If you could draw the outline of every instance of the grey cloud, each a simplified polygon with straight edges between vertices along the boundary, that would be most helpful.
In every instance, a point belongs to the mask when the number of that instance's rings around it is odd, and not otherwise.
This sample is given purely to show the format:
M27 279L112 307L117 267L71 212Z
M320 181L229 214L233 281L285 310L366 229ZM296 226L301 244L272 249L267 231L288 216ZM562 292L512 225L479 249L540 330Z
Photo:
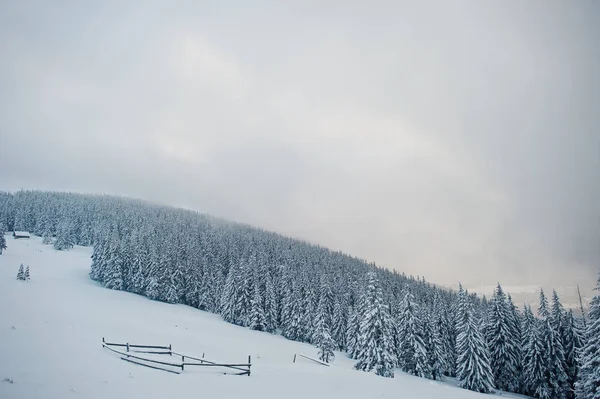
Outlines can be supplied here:
M523 2L418 2L306 2L294 6L276 2L231 3L163 2L44 3L27 1L4 4L0 17L0 158L5 166L0 172L2 188L50 188L123 194L191 208L300 237L445 284L461 280L468 285L492 285L498 280L514 285L591 283L600 262L600 153L600 80L600 51L596 42L600 9L595 3Z

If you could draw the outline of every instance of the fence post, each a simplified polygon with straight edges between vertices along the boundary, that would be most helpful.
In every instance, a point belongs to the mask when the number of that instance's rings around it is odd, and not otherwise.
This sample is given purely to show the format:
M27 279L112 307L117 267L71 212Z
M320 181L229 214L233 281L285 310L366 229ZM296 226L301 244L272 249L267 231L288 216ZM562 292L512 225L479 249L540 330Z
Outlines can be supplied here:
M249 355L248 358L248 376L250 376L251 370L251 355Z
M171 343L169 346L169 352L170 356L172 356Z
M129 343L126 343L126 351L129 352Z
M295 363L296 359L296 354L294 354L293 363Z

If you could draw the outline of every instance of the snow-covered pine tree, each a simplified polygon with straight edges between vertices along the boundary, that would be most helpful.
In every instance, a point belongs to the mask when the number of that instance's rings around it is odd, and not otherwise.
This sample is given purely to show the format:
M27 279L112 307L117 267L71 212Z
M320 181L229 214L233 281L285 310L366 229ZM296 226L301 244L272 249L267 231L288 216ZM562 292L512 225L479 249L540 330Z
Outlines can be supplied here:
M586 332L585 343L581 353L579 374L576 386L576 399L600 399L600 273L595 290L598 292L594 297L590 304L589 315Z
M158 266L158 277L159 295L158 300L169 303L178 303L179 299L179 288L175 279L173 256L167 251L163 249L159 255Z
M457 378L461 387L470 390L483 393L489 393L494 391L493 376L490 365L488 351L473 312L473 305L467 293L460 284L459 289L458 298L457 331L458 333L456 345L457 359Z
M218 311L220 304L220 299L223 291L224 281L224 277L220 269L212 270L209 276L208 284L209 290L209 296L207 302L207 310L214 313L218 313Z
M25 271L24 275L24 279L25 281L29 281L30 279L30 270L29 265L27 265Z
M515 350L516 356L518 360L517 365L517 374L515 384L517 387L517 392L523 392L523 386L522 347L522 328L521 323L522 317L514 303L510 294L508 294L507 299L509 311L509 317L508 321L510 330L515 332L515 343L516 345Z
M359 346L360 326L359 305L358 302L355 306L349 305L349 311L348 309L349 318L346 333L346 351L349 357L353 359L357 359L360 348ZM359 301L362 303L362 300Z
M584 332L580 320L574 316L572 309L571 309L565 314L564 327L564 345L566 369L570 390L567 395L568 399L573 399L575 396L575 385L579 371L579 366L578 361L579 355L583 347L583 341Z
M54 242L54 248L57 250L66 250L71 249L74 245L75 241L72 235L70 222L64 219L57 227L56 238Z
M46 245L52 244L52 231L50 219L46 216L44 218L42 235L43 239L42 243Z
M510 307L505 294L499 282L488 305L488 313L486 329L486 339L490 355L490 363L494 376L494 380L496 388L511 392L517 392L518 388L518 377L519 365L518 351L520 336L511 321L512 316Z
M281 321L282 335L287 338L292 340L299 341L302 339L300 326L301 320L301 314L300 303L301 297L296 285L286 271L284 281L285 287L283 292L282 303Z
M359 349L357 357L358 361L355 367L358 370L369 371L374 370L377 375L394 378L394 366L396 362L391 334L391 327L392 321L387 308L383 302L383 298L382 291L375 273L371 271L367 273L366 286L364 290L364 305L363 312L360 316L360 335L358 341Z
M117 290L123 290L123 276L121 263L122 261L120 253L120 246L116 237L114 237L108 242L106 265L103 283L106 288Z
M325 275L322 275L320 281L319 288L315 295L316 303L315 311L312 320L312 325L314 326L314 330L312 331L310 339L312 343L316 344L319 333L316 328L320 318L322 319L328 328L331 336L331 328L333 316L333 296L330 285Z
M267 274L265 282L265 309L266 327L266 331L273 333L275 333L277 329L278 317L278 308L276 292L275 286L273 282L273 278Z
M320 332L316 338L317 342L315 343L318 348L318 358L324 362L328 363L334 360L335 356L334 351L336 348L336 344L330 334L329 330L325 324L321 324L314 327Z
M293 293L292 280L287 267L281 265L281 272L280 285L277 291L280 305L279 314L279 326L282 331L282 335L287 338L286 331L289 327L291 323L292 315Z
M241 280L240 285L239 294L236 298L235 309L238 316L237 324L244 326L248 326L249 320L249 314L252 300L253 270L252 266L257 264L253 254L247 259L242 259L240 262L240 276Z
M540 291L540 307L538 313L541 320L540 327L541 337L544 350L544 361L546 369L545 371L546 381L549 388L549 398L558 399L566 398L568 391L569 393L568 378L565 369L565 365L564 350L560 332L555 330L553 317L548 308L547 300L542 289Z
M248 317L248 327L254 330L261 331L265 331L267 326L266 325L266 320L264 308L263 304L263 300L258 283L255 278L253 286L253 290L252 298L250 301L250 309Z
M341 350L346 350L346 341L347 319L347 315L345 311L346 307L342 304L342 300L338 297L335 301L333 310L332 331L332 337L336 344L336 349Z
M524 393L528 395L540 398L549 398L550 389L545 378L546 369L544 348L540 333L540 321L535 318L529 306L525 304L523 322L523 363L524 382Z
M326 279L322 279L321 283L320 296L314 323L315 332L313 335L313 342L319 349L318 355L321 360L328 363L334 359L335 342L332 337L331 334L330 322L331 318L329 314L329 305L332 296L330 287Z
M18 270L17 279L17 280L21 280L21 281L25 280L25 275L24 268L23 264L20 264L20 266Z
M227 321L231 323L243 326L247 325L247 316L250 300L250 293L248 287L251 282L247 275L248 274L247 265L243 259L238 262L233 264L228 273L221 299L221 316Z
M137 242L134 242L134 251L131 268L132 270L132 284L131 289L134 293L141 294L145 292L146 273L150 270L149 252L142 237L138 237Z
M0 255L2 254L3 250L7 249L7 245L5 237L4 223L0 222Z
M53 241L51 232L47 229L44 229L44 233L43 231L42 236L43 238L42 243L46 245L52 244Z
M402 370L414 375L425 378L432 378L432 375L425 341L425 337L423 323L424 315L420 313L416 303L412 292L406 288L405 293L400 309L399 335L400 347L398 363Z
M301 289L300 287L301 296L299 300L301 308L300 311L299 333L301 341L305 342L312 343L312 334L314 327L314 323L313 316L315 312L314 298L315 294L312 285L307 276L303 276L301 283Z
M553 290L551 311L550 316L550 322L554 330L558 333L562 341L564 317L565 313L564 308L555 289Z
M426 332L427 339L426 343L429 366L431 373L431 378L435 380L442 380L445 372L448 368L448 365L446 364L447 358L445 350L444 341L439 325L436 321L438 317L429 312L425 307L426 317Z
M228 322L234 323L237 318L234 305L236 301L236 297L238 294L239 282L238 269L235 265L230 268L227 276L220 304L220 313L223 319Z
M442 371L443 375L452 376L454 368L454 360L455 346L452 337L452 324L448 318L447 311L439 291L434 294L433 313L434 330L439 336L442 347L442 353L438 355L441 357L435 361L440 363L441 366L443 366ZM433 352L430 356L436 356Z
M103 236L97 240L93 248L93 252L91 257L92 261L89 275L92 280L101 282L103 279L102 273L103 274L105 260L104 258L106 251L106 241Z

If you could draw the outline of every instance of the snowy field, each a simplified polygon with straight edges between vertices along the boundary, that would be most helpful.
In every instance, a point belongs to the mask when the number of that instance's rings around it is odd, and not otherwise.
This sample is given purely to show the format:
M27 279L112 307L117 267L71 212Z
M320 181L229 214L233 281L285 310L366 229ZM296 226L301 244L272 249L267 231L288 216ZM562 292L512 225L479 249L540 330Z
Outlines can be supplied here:
M310 345L286 340L281 337L228 324L215 315L182 305L172 305L153 301L130 293L108 290L89 279L91 248L76 247L69 251L59 252L41 243L41 238L35 237L29 240L14 240L7 235L8 248L0 257L0 398L163 398L167 397L252 398L403 398L443 399L481 398L486 396L454 387L453 381L439 382L414 377L397 370L395 378L389 379L353 370L353 360L338 352L331 367L324 367L303 359L291 363L295 353L315 357L318 350ZM102 337L109 341L173 346L173 350L194 356L205 353L207 359L220 362L243 363L252 355L252 376L223 375L221 369L213 368L186 369L180 376L128 363L101 346ZM31 267L31 281L25 282L15 280L20 263ZM502 394L508 398L523 398L513 394Z

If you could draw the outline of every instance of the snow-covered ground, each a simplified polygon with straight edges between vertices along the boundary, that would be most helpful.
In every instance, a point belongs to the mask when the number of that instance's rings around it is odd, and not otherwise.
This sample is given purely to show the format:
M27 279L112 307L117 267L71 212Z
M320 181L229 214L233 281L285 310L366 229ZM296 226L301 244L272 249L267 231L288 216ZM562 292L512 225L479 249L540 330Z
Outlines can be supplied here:
M7 235L8 248L0 257L0 398L163 398L167 397L254 398L416 398L455 399L485 397L479 394L455 387L453 381L439 382L414 377L397 370L394 380L353 370L354 361L337 352L335 362L328 368L300 358L292 364L294 353L316 357L316 349L310 345L228 324L215 315L185 306L160 303L129 293L105 289L88 278L91 248L76 247L69 251L59 252L41 243L41 238L35 237L28 240L14 240ZM131 364L101 346L102 336L109 341L173 346L173 350L194 356L205 353L208 360L243 364L252 355L252 373L251 377L224 375L215 368L186 369L182 374L176 375ZM31 282L16 281L16 274L21 263L31 266ZM516 398L521 396L503 393L503 397Z

